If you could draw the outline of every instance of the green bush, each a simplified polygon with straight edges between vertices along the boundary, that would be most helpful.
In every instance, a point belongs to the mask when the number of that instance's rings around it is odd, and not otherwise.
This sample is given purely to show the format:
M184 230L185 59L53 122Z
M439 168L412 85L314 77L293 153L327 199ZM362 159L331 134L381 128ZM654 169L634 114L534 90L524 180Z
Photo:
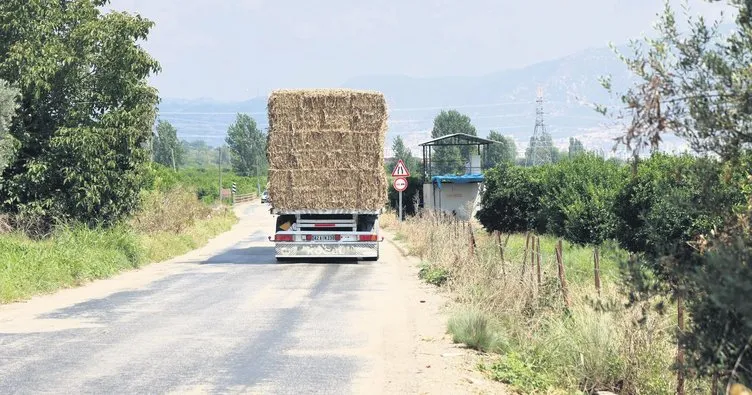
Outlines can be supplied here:
M729 229L727 223L743 207L750 190L747 180L750 164L723 163L713 158L655 153L650 157L639 161L631 167L588 155L533 169L503 165L489 171L482 201L484 207L477 216L488 231L516 232L531 230L548 233L579 245L591 244L609 246L612 239L633 255L632 259L621 258L625 283L631 302L648 301L659 295L656 306L661 313L666 310L666 302L677 296L682 296L690 318L680 340L687 348L687 362L701 374L731 370L738 359L747 364L752 356L741 352L752 337L750 304L741 296L752 292L748 262L751 239L746 218ZM595 386L614 385L614 381L631 375L616 356L602 354L597 346L591 350L598 365L581 365L583 371L574 377L589 377ZM585 328L595 334L601 333L598 321ZM666 387L661 379L649 385L663 392ZM708 245L702 245L702 234L710 240ZM740 373L740 380L751 380ZM590 387L588 383L579 383L580 387Z
M521 355L515 352L503 355L489 367L480 365L481 371L488 372L492 379L501 382L511 385L515 389L522 391L527 394L534 393L545 393L545 391L553 387L554 382L548 374L542 369L524 360Z
M153 162L148 168L146 180L146 189L164 192L175 188L179 185L193 190L198 198L205 203L211 203L217 201L219 197L219 172L217 167L193 168L180 169L176 172L172 169ZM222 169L222 187L228 189L235 183L237 188L237 194L255 194L259 185L263 192L266 186L266 177L259 177L258 185L255 177L246 177L235 174L229 169Z
M724 180L723 164L715 160L707 158L696 158L689 155L673 156L657 153L650 158L639 162L636 175L630 178L617 197L618 205L614 208L620 224L616 232L621 246L631 252L642 252L654 257L676 253L678 248L685 249L686 242L690 241L696 235L707 232L715 226L722 224L723 218L731 214L736 206L745 202L738 187Z
M542 217L541 197L545 190L544 176L547 167L538 167L526 168L504 163L486 172L485 191L481 198L482 209L475 216L488 231L498 231L507 233L522 232L530 230L545 231L545 221Z
M446 269L433 265L428 264L424 264L419 271L419 277L428 283L433 285L440 286L444 285L448 281L449 277L449 273Z
M565 239L573 243L583 245L589 244L600 245L605 241L614 238L617 225L617 218L613 211L617 195L627 175L627 168L614 161L608 161L592 154L581 154L572 159L564 160L549 168L545 175L545 189L541 197L543 214L547 219L547 232Z

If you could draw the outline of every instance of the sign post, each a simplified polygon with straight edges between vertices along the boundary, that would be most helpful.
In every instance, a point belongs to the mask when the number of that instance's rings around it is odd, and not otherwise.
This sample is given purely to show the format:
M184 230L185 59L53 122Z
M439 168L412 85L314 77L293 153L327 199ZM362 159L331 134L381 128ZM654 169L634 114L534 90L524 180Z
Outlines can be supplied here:
M408 183L407 179L410 175L409 171L406 166L402 159L399 159L392 173L392 177L396 177L393 185L395 189L399 194L399 199L398 203L399 207L399 221L401 222L403 219L403 191L407 190Z

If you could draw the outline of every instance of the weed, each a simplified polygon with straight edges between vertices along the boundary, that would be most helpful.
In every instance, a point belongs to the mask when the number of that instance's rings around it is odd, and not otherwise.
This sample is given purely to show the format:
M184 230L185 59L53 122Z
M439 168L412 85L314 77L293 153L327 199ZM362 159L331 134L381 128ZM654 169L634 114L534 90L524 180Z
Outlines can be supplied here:
M500 357L489 367L482 366L481 369L493 379L510 385L526 394L539 393L549 390L554 384L554 380L540 368L531 363L526 361L517 352L511 352Z
M508 344L499 333L491 318L487 313L475 308L468 308L458 312L453 315L448 322L447 332L452 335L454 342L464 344L471 348L485 352L500 352L508 348Z
M437 286L442 286L447 282L449 278L449 274L447 270L443 268L428 264L422 264L419 273L419 277L428 283Z
M138 267L149 262L161 261L184 253L205 243L213 236L230 228L237 220L228 209L211 214L211 210L205 209L192 195L189 200L181 190L166 196L149 196L151 200L130 224L122 224L113 228L92 229L82 225L61 224L54 228L49 236L41 239L33 239L19 231L0 235L0 303L23 300L34 295L52 292L62 288L77 286L92 280L107 278L122 271ZM164 202L165 207L159 207L160 202Z

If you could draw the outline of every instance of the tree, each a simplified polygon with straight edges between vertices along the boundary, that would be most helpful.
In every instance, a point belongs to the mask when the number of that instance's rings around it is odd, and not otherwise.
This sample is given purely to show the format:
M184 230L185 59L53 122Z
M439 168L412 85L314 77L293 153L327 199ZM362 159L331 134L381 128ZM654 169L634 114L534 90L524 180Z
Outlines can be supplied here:
M17 140L17 150L0 178L0 203L4 209L40 224L51 224L53 218L78 220L91 225L113 223L129 215L138 205L144 169L149 159L148 145L156 116L157 90L148 85L148 77L159 70L159 65L136 41L146 39L153 23L143 18L123 12L102 13L98 7L108 4L106 0L3 0L0 5L0 77L19 88L22 98L17 114L10 128L10 135Z
M708 25L704 19L692 17L687 11L689 31L680 33L674 11L667 2L657 26L658 37L647 41L647 50L635 42L632 56L619 55L629 70L639 78L638 82L621 96L628 113L614 113L629 118L628 129L617 141L632 149L636 157L644 149L657 150L665 133L672 133L686 140L695 151L704 154L716 154L727 161L721 175L714 161L704 160L686 166L671 179L657 182L648 175L641 175L638 167L627 198L645 214L636 217L634 210L625 209L632 221L644 221L631 230L635 243L649 250L628 264L632 274L628 279L640 297L657 291L638 274L646 269L663 281L658 293L675 297L686 306L692 319L678 340L687 350L687 362L697 373L726 375L729 381L752 382L752 349L752 300L748 296L752 286L749 263L752 259L752 236L748 230L752 220L752 205L748 205L743 214L735 215L733 201L728 196L743 190L750 199L748 151L752 142L750 102L752 71L749 66L752 52L752 5L749 1L729 0L729 4L736 8L736 30L726 37L719 35L719 24ZM609 79L601 81L607 90L612 91ZM600 105L599 112L608 115L609 111ZM657 197L647 193L653 188ZM718 227L710 234L713 224Z
M0 172L6 166L12 154L13 148L13 139L8 133L12 120L18 107L19 90L9 86L8 81L0 80Z
M418 169L418 160L413 156L411 151L407 147L404 142L401 136L398 136L394 138L392 146L392 150L394 158L389 165L389 172L396 166L398 160L401 158L411 173L412 174L417 174L416 170Z
M226 141L230 150L233 169L238 174L246 176L253 176L266 170L266 135L258 129L257 125L254 119L245 114L238 114L235 123L229 127Z
M157 127L157 133L154 139L154 161L169 167L173 167L173 160L175 167L183 165L184 153L184 149L177 137L177 130L168 121L159 120Z
M517 156L516 144L513 138L504 136L494 130L489 133L488 139L498 142L489 146L486 155L484 167L488 169L496 166L501 163L514 163Z
M586 152L584 146L581 141L575 138L571 137L570 136L569 143L568 156L571 158L577 156Z
M469 159L470 147L447 146L443 147L433 147L431 158L433 172L441 174L464 173L465 169L465 162ZM448 135L461 133L476 136L477 132L469 117L454 110L447 111L443 110L435 117L431 137L436 138Z
M540 197L545 193L545 174L546 168L542 166L530 167L517 166L510 163L502 162L487 172L485 192L481 196L481 209L477 212L476 217L486 230L507 233L523 232L532 230L542 233L546 231L546 220L542 213L543 208Z

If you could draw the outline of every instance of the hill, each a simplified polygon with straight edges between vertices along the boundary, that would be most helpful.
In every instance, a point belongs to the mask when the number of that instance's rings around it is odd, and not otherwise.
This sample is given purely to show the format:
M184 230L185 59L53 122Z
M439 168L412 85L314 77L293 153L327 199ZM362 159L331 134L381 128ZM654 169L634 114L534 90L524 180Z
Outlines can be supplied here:
M557 144L564 148L570 136L577 136L588 148L609 150L614 133L606 126L607 120L593 110L589 103L615 104L600 85L599 78L604 75L612 75L614 88L621 89L628 86L630 77L625 67L610 49L606 47L586 50L566 57L535 64L520 69L506 70L482 76L462 77L419 78L401 75L381 75L363 76L346 81L340 87L379 90L387 96L390 112L389 146L394 136L401 135L417 155L417 144L429 138L433 119L441 109L456 109L470 116L480 136L486 136L491 129L514 137L520 149L525 146L534 129L536 108L536 91L538 86L543 88L545 99L545 117L548 129ZM169 120L178 128L180 136L188 140L201 139L212 145L222 144L227 127L238 112L248 113L263 127L267 125L265 96L241 102L221 102L208 99L194 100L165 99L160 107L162 118Z

